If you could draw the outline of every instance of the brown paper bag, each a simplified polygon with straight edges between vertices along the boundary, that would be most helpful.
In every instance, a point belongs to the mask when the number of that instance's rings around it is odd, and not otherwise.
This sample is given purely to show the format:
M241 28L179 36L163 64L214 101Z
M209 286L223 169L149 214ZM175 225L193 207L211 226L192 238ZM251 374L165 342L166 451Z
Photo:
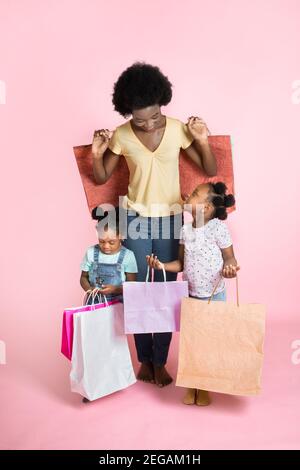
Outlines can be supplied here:
M109 180L103 185L97 185L93 177L91 145L81 145L73 148L79 171L86 196L87 202L90 212L96 207L104 203L109 203L117 207L119 201L118 198L127 194L129 179L129 174L127 165L124 157L121 157L117 166ZM182 150L179 161L180 180L181 192L184 195L190 194L195 187L201 183L222 181L227 185L229 193L234 193L234 187L232 157L230 136L224 136L209 136L209 142L217 161L218 173L215 177L207 177L186 155ZM229 212L234 209L230 207Z
M199 389L235 395L254 395L259 393L261 389L260 383L263 360L263 347L265 327L265 306L258 304L245 304L217 301L213 302L200 300L193 298L183 298L181 308L181 320L179 350L179 360L176 386Z

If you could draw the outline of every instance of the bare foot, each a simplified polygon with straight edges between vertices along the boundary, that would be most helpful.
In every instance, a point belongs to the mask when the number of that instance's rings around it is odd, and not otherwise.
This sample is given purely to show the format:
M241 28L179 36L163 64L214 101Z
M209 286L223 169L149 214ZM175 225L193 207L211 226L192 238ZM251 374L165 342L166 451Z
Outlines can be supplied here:
M137 375L137 379L147 383L155 383L154 378L154 371L153 364L150 362L145 362L141 364L139 371Z
M192 388L188 388L186 391L186 393L183 399L183 403L187 405L191 405L195 404L197 390Z
M210 404L210 399L208 391L202 390L197 390L197 392L196 405L201 406L206 406Z
M91 401L89 400L85 397L83 397L82 402L84 403L88 403Z
M155 382L158 387L162 387L166 386L172 382L173 380L171 376L168 373L164 366L154 366L154 368Z

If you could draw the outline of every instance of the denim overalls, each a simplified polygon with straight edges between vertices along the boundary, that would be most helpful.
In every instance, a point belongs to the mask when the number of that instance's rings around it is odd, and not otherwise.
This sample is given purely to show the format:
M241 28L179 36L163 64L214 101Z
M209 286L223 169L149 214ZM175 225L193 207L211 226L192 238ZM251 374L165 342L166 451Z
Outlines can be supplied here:
M124 258L127 249L122 246L116 263L99 263L99 245L94 245L94 251L93 264L91 269L89 272L89 281L92 287L97 287L101 288L102 284L107 285L107 284L116 285L122 285L123 282L121 274L122 270L122 265ZM122 294L118 295L114 294L107 294L106 297L108 301L113 300L117 300L122 301ZM96 294L94 301L94 303L104 302L103 296ZM89 298L88 304L92 304L92 298Z

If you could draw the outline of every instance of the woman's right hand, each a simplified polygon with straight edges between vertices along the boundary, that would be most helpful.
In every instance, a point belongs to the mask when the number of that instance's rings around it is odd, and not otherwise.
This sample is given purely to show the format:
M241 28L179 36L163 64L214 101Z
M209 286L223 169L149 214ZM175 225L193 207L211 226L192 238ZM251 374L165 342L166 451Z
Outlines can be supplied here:
M151 256L147 255L146 258L148 265L152 268L159 270L163 270L164 268L164 264L157 259L157 256L154 256L152 253Z
M108 148L109 142L113 134L113 132L108 130L109 129L100 129L102 130L98 130L94 131L94 133L92 145L92 154L97 157L102 157L107 148Z

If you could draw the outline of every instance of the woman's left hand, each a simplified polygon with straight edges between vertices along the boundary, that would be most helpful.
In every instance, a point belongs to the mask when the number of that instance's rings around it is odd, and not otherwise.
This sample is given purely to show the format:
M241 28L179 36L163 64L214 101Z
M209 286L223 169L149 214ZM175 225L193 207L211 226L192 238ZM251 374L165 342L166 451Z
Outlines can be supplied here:
M207 141L208 136L210 133L208 128L206 124L202 118L192 116L188 118L187 126L194 139L200 141Z
M182 192L181 197L184 202L187 202L190 196L190 194L183 193Z

